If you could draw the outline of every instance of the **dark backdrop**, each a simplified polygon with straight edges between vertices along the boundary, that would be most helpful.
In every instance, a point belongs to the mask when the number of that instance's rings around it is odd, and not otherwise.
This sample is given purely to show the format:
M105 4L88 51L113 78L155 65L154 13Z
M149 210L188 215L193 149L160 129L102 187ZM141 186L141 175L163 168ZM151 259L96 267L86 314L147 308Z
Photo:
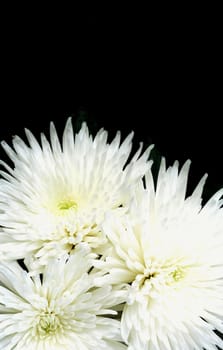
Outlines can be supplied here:
M156 144L153 154L157 165L161 156L166 156L168 166L178 159L182 165L189 157L192 161L189 184L191 190L205 173L209 174L205 191L205 200L223 186L222 151L222 91L221 84L222 80L221 55L220 51L218 11L210 12L214 9L163 9L145 9L120 12L104 9L94 14L85 11L75 12L69 16L69 11L64 15L60 14L40 12L40 16L33 14L22 20L15 20L14 25L5 27L2 44L1 115L0 139L10 143L12 135L18 134L24 136L24 127L30 128L37 137L43 130L47 135L50 120L54 120L58 130L61 135L67 117L72 115L75 126L80 125L83 120L87 121L91 131L95 133L100 127L105 127L112 138L119 128L125 137L131 130L135 130L134 147L142 140L146 145L152 143ZM1 158L5 157L3 151L0 151Z
M165 5L158 2L156 10L150 5L144 8L129 5L122 9L113 7L76 10L73 6L62 10L60 3L47 8L34 4L33 8L9 3L9 10L2 7L1 34L1 59L0 100L1 112L0 139L10 143L13 135L24 136L24 127L30 128L37 137L43 130L47 135L50 121L54 121L61 136L67 116L73 115L74 126L78 128L83 120L87 120L90 130L94 133L101 127L106 127L111 139L119 128L124 138L131 130L135 130L134 147L141 141L146 145L154 142L155 146L153 157L157 166L160 156L166 156L168 166L178 159L182 165L189 157L192 161L188 188L190 193L205 172L209 174L204 195L205 201L219 189L223 187L222 146L222 62L221 13L216 4L181 5L174 3ZM0 149L0 158L6 159L4 153Z

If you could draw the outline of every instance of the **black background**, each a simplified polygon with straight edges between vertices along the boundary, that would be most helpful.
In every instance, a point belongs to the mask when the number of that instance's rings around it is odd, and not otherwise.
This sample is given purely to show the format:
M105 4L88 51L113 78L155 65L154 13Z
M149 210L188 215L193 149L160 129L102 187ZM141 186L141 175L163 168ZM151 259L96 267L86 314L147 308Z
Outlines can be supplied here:
M142 140L145 145L156 144L153 156L157 165L161 155L165 157L169 166L177 159L181 165L188 159L192 160L188 189L189 193L207 171L208 177L204 194L204 202L219 189L223 187L222 146L222 46L220 9L214 4L166 4L148 5L144 8L138 6L108 7L76 9L67 7L62 9L59 3L48 8L34 4L32 8L27 5L9 4L9 8L1 8L1 80L0 100L1 110L0 139L10 143L14 134L24 137L24 127L31 129L38 138L41 131L48 134L50 120L54 121L60 135L69 116L73 117L74 126L77 130L83 120L87 120L90 130L94 133L101 127L107 128L111 139L117 130L122 130L123 139L130 131L135 130L134 150ZM4 152L0 150L0 158L6 160Z
M30 10L21 17L16 15L16 8L13 12L7 12L7 20L2 32L1 97L1 120L0 139L11 143L12 136L17 134L24 138L24 127L30 128L38 138L41 131L48 134L50 120L54 121L61 136L67 117L72 116L75 127L79 127L83 120L87 120L90 130L94 133L101 127L107 128L111 139L117 130L121 130L124 138L133 129L135 133L134 144L135 150L141 140L146 145L152 143L156 144L153 154L157 165L160 156L166 157L169 166L177 159L181 165L188 159L192 160L189 182L189 191L193 189L205 172L209 173L204 196L205 200L223 186L222 151L222 69L221 42L219 33L220 27L217 8L196 8L183 7L164 8L160 4L160 8L120 9L76 10L67 9L64 14L60 8ZM1 149L1 158L6 159Z

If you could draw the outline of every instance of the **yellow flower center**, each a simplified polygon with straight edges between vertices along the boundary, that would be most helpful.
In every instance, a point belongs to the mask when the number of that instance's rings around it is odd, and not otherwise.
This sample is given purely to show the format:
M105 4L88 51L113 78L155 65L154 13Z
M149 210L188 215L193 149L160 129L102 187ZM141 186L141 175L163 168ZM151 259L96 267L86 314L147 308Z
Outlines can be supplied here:
M38 334L40 338L45 338L56 333L61 327L60 321L57 315L53 312L43 312L39 315L39 319L37 324L36 327L37 334Z
M70 199L66 199L61 201L58 203L58 209L63 212L64 210L64 212L69 210L72 209L76 210L77 208L77 204L74 200Z
M171 272L170 275L175 282L179 281L184 278L185 274L185 272L184 268L183 268L179 266L177 266L174 271Z
M141 274L138 274L132 284L137 290L143 290L148 292L155 287L155 289L160 288L161 285L172 285L179 282L185 278L186 274L187 266L180 265L168 262L163 264L163 263L159 264L158 262L152 262L150 266L145 268Z

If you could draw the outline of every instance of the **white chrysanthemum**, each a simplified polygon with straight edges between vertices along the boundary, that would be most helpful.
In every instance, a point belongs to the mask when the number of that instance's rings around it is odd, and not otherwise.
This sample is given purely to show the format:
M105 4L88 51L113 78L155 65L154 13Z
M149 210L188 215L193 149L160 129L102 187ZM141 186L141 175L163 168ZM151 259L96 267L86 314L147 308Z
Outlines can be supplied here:
M148 159L151 148L150 146L141 156L142 144L131 161L127 164L132 147L133 132L120 144L121 135L119 131L111 144L107 143L107 132L101 129L94 138L90 134L84 122L81 129L75 136L73 132L72 123L69 117L63 134L62 147L53 123L50 127L50 144L42 133L40 145L30 131L25 130L29 145L25 144L23 140L16 135L13 140L13 149L3 141L2 146L14 164L14 168L9 167L5 162L1 162L7 171L1 171L2 179L0 179L0 224L3 228L0 238L2 257L6 259L19 259L30 255L40 264L45 265L49 257L58 256L71 250L78 243L84 241L89 243L93 249L106 242L100 230L99 226L107 210L115 210L122 213L130 186L142 176L152 163Z
M80 250L75 252L67 261L52 260L44 271L42 277L38 275L32 277L16 263L0 263L0 349L13 350L83 350L101 349L108 350L122 350L126 348L121 342L120 329L120 322L107 316L115 313L112 309L113 305L123 302L123 292L112 290L108 285L101 288L95 288L93 282L93 276L88 273L92 263L92 257Z
M202 209L201 196L206 176L202 179L190 197L185 199L189 166L191 162L187 161L179 173L177 162L166 170L164 160L161 165L157 183L155 190L151 173L147 174L146 185L136 188L131 208L127 219L108 216L103 227L113 245L113 250L109 251L110 256L94 265L106 275L98 279L98 285L107 281L116 284L125 282L129 284L129 291L127 301L122 316L122 335L130 350L203 350L213 350L223 346L223 342L213 330L223 331L223 211L221 198L223 190L215 194Z

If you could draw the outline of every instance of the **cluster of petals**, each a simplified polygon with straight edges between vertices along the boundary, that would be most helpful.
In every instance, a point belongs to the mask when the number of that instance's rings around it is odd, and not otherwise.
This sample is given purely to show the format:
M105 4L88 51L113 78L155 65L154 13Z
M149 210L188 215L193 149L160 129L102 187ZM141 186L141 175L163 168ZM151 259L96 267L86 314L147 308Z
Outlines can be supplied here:
M53 123L50 124L50 140L42 133L39 142L30 131L26 130L27 143L18 136L13 137L12 146L2 141L3 148L11 160L11 166L1 160L0 197L0 350L35 350L72 349L89 350L95 348L103 350L215 350L223 348L223 296L223 190L222 188L203 205L202 195L207 175L202 178L192 193L188 195L189 160L181 168L177 162L168 167L162 158L157 178L154 177L150 155L153 145L144 150L142 142L133 156L133 132L123 140L119 131L112 141L108 141L108 132L102 129L92 137L85 122L75 135L70 117L66 124L61 141Z

